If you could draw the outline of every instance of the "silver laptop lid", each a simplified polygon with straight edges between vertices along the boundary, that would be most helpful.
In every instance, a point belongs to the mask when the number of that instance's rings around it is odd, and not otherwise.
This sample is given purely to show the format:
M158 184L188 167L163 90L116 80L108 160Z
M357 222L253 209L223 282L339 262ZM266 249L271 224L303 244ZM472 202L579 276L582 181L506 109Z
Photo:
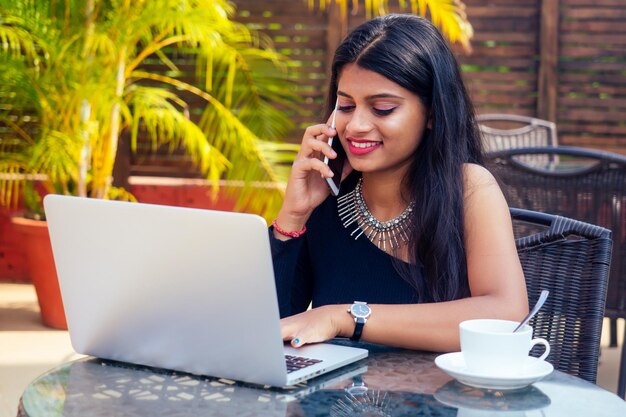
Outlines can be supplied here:
M264 219L255 215L52 195L47 195L44 202L64 306L73 347L79 353L146 365L278 386L286 383L286 370L280 333L279 316L267 227Z

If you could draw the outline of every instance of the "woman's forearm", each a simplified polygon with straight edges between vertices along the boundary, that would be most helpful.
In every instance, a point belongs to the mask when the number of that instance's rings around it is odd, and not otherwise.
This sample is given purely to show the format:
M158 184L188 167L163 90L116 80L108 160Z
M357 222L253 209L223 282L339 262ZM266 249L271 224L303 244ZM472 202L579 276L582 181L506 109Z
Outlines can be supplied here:
M458 351L460 346L458 324L464 320L476 318L492 318L514 320L521 320L527 312L528 307L517 297L506 297L490 295L486 295L445 302L409 305L371 305L372 313L363 330L362 340L369 342L419 350L438 351ZM347 311L349 305L337 305L336 313L340 330L340 336L350 337L354 330L355 323L352 317Z

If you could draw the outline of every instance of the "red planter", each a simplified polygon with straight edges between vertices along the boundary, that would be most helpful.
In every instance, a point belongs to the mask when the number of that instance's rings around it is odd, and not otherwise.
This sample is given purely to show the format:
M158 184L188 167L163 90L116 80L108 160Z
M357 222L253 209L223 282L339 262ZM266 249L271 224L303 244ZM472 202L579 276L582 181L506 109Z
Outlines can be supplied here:
M67 325L52 252L47 223L43 221L38 221L14 216L11 220L15 231L21 234L26 258L27 267L38 298L43 323L48 326L59 329L67 329Z

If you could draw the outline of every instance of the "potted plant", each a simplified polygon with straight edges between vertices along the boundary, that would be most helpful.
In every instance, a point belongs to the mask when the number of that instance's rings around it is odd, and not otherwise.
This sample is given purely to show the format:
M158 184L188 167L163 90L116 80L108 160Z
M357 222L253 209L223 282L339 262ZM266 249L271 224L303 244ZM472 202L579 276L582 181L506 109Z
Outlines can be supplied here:
M219 178L280 183L281 179L275 163L294 153L296 146L276 142L292 125L286 115L275 108L293 105L294 99L280 55L273 51L266 39L230 19L234 9L227 0L162 0L158 1L76 0L63 1L0 0L0 102L0 205L12 206L22 201L30 218L42 219L40 191L97 198L135 200L128 191L114 185L113 171L121 135L127 133L134 150L140 133L147 135L155 145L168 144L172 149L183 147L202 173L217 186ZM245 186L239 197L240 202L257 202L260 213L268 217L279 208L283 190L279 187L264 188L261 199L252 198L256 189ZM199 83L185 82L171 54L184 54L195 61ZM45 322L56 327L65 327L63 314L49 318L46 294L39 291L40 278L33 276ZM201 97L206 104L199 117L193 119L188 101L189 96ZM55 275L46 278L56 300L55 310L62 308ZM30 259L45 253L38 243L29 250ZM39 233L24 232L47 240L47 229L38 225ZM30 220L14 220L24 230ZM30 267L31 274L44 270L40 267ZM157 62L161 72L151 70Z

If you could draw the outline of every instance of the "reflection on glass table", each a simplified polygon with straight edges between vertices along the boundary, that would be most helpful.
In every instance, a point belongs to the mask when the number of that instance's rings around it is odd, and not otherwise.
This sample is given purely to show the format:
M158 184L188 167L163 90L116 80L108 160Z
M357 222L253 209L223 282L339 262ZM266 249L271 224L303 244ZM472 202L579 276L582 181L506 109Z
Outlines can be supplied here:
M456 381L450 381L436 391L434 396L439 402L458 409L458 416L468 417L481 416L485 417L496 416L520 417L530 415L526 412L542 410L550 405L550 398L534 385L521 390L502 391L492 390L478 390L464 385Z
M536 383L518 390L488 390L468 387L456 381L434 365L435 354L366 345L371 355L366 359L308 382L290 387L276 388L240 383L223 379L199 376L96 359L83 359L65 364L38 378L29 385L22 396L19 415L32 417L119 416L181 417L202 416L390 416L404 416L519 417L626 416L626 403L615 395L593 384L557 371Z

